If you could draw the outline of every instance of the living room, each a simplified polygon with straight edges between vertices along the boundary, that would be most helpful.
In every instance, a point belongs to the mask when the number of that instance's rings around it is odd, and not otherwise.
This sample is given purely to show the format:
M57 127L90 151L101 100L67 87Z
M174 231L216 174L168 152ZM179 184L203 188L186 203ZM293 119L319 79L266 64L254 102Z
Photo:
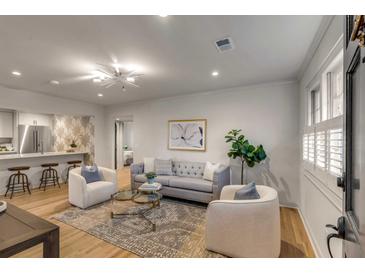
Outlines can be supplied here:
M358 156L362 126L356 120L362 113L360 96L356 92L363 85L355 67L363 65L350 60L362 57L364 16L331 15L95 15L13 15L0 17L1 53L0 96L0 257L29 258L201 258L289 258L328 258L363 257L362 230L362 224L360 187L342 187L347 178L358 178L362 154ZM347 68L354 77L350 86L344 72ZM349 207L353 191L358 199ZM349 239L351 232L359 236L354 240ZM349 135L349 122L354 135Z

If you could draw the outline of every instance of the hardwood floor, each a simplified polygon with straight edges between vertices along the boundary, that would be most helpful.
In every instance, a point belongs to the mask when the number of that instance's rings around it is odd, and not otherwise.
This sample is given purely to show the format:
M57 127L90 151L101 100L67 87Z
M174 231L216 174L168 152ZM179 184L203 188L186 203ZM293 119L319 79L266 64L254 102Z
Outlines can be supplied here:
M5 197L5 200L15 205L43 218L47 219L60 227L60 245L61 249L60 253L61 257L74 257L72 258L83 257L93 258L100 257L115 257L130 258L139 256L115 246L86 233L49 217L54 214L62 211L70 206L67 199L68 195L67 185L61 183L61 189L50 187L45 192L37 189L32 191L32 195L22 194L18 194L11 200ZM296 209L288 208L280 208L281 218L281 234L282 240L281 257L314 257L314 253L300 217ZM118 171L118 180L119 188L128 188L130 183L129 168L124 168ZM42 257L42 246L38 245L28 250L18 254L14 257Z

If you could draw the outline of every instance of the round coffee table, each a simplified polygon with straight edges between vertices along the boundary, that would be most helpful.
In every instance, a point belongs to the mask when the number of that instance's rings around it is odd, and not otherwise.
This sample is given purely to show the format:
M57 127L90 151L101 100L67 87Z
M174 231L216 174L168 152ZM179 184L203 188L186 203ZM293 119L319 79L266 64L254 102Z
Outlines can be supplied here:
M159 191L144 191L126 190L122 190L112 195L112 203L111 218L119 218L123 216L130 216L137 215L142 217L149 222L152 226L152 230L156 232L156 223L150 219L146 217L146 214L152 211L156 208L160 206L160 201L163 196ZM131 201L137 204L143 204L147 205L147 209L146 207L140 209L135 212L128 212L128 208L124 206L124 210L121 211L117 209L117 204L125 202L126 201Z

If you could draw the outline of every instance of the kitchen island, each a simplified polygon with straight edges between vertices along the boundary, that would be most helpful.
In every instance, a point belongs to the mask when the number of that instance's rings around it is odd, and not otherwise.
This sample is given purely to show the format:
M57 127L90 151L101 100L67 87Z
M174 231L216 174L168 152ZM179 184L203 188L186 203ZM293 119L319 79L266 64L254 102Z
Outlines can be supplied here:
M45 152L43 153L37 153L15 154L4 154L0 155L0 195L5 194L6 190L6 186L8 182L9 176L13 173L7 170L9 167L24 166L28 166L31 168L25 172L28 176L29 181L31 185L31 188L35 188L39 187L41 175L43 169L40 165L47 163L57 163L60 165L56 167L60 179L60 183L64 182L66 177L67 167L68 167L67 162L74 160L84 160L84 156L89 153L85 152Z

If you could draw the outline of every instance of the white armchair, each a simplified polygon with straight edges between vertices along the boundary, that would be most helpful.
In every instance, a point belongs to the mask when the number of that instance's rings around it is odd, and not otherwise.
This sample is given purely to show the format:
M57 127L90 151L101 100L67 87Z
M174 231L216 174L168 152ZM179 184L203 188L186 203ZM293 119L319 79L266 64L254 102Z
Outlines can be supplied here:
M221 194L220 199L210 202L207 211L206 236L206 249L231 257L244 257L259 258L278 257L280 253L280 244L281 240L280 233L280 211L277 191L273 188L261 185L257 185L257 190L260 195L260 199L250 200L233 200L236 191L243 187L240 185L231 185L223 187Z
M84 209L93 205L106 201L110 199L112 194L116 193L118 188L117 186L116 173L114 170L109 169L101 167L97 167L101 173L102 181L99 181L87 184L85 178L81 174L81 168L80 167L71 170L69 174L69 201L71 204Z

